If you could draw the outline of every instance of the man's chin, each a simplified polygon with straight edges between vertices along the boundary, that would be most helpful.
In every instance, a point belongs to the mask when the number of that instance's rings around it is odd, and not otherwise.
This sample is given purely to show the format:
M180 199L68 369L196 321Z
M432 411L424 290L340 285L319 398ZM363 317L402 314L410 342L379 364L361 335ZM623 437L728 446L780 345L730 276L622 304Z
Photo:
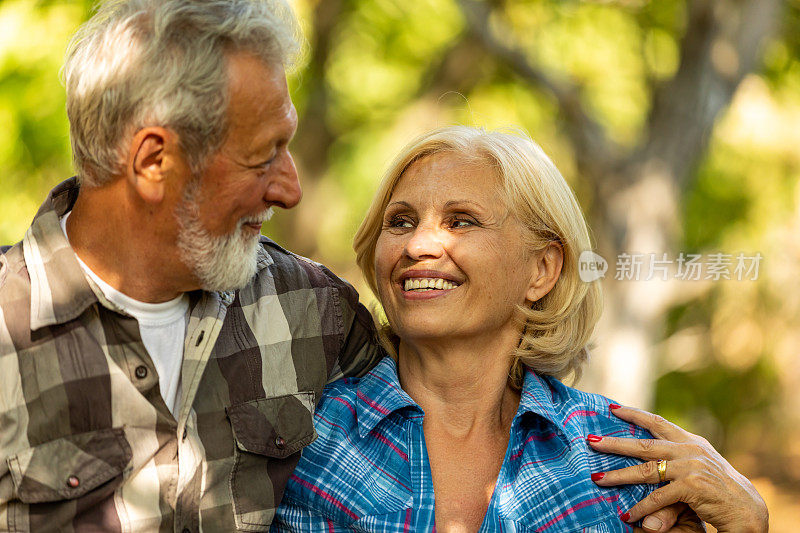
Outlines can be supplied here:
M211 236L202 226L197 218L193 218L191 210L187 208L177 214L181 229L178 239L178 244L183 262L187 265L194 274L200 288L206 291L230 291L243 288L251 282L257 271L257 257L260 235L260 226L258 231L246 224L242 224L231 234L224 236Z
M252 237L248 236L245 247L240 242L238 247L226 246L216 246L212 254L207 255L203 260L195 263L193 270L201 288L206 291L219 292L238 290L248 285L256 275L257 269L257 259L258 235ZM241 248L246 248L245 252Z
M201 286L203 290L211 292L222 292L239 290L247 286L255 276L256 272L254 267L253 269L241 270L235 274L226 277L220 278L201 279Z

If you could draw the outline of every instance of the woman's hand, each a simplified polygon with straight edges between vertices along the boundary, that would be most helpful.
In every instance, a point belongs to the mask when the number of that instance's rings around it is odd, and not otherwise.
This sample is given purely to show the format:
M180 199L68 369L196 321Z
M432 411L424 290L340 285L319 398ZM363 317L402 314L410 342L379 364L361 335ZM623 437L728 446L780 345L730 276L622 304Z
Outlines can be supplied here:
M691 520L681 502L689 506L699 518L717 528L718 532L768 532L768 510L763 500L749 480L738 472L702 437L691 433L657 415L633 408L611 405L611 411L618 417L648 430L657 439L640 439L605 437L598 440L590 438L589 443L595 451L636 457L648 461L642 464L593 476L598 486L610 486L640 483L659 483L658 460L667 460L665 478L669 483L655 490L629 510L627 522L632 523L649 516L661 509L670 508L662 517L679 517L680 530L684 530ZM662 523L661 527L644 530L663 532L671 530L673 523Z

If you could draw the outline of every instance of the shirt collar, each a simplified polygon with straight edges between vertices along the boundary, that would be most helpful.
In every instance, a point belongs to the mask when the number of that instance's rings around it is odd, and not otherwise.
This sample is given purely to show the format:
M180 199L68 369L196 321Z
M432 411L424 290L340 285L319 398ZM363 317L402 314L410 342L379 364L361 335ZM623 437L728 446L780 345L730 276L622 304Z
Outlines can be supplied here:
M519 408L514 423L528 413L539 416L550 425L555 433L564 437L568 444L584 438L584 433L580 425L578 418L573 416L574 411L569 409L560 409L561 405L569 401L567 397L567 387L551 376L540 376L526 366Z
M390 357L385 357L367 374L361 378L357 387L356 412L359 434L362 438L369 434L382 420L394 412L409 407L422 414L422 410L401 387L397 373L396 362Z
M386 357L360 380L357 388L356 411L359 433L362 438L368 434L384 419L396 411L409 407L422 414L422 410L400 386L396 363L391 357ZM540 376L526 366L519 407L512 424L518 424L529 413L542 419L550 426L555 434L561 436L568 444L584 438L584 433L572 411L564 412L558 407L566 401L566 386L551 376Z
M59 184L50 192L34 218L23 239L23 252L31 283L31 330L66 322L79 316L88 306L97 301L97 297L87 281L74 253L60 227L59 218L71 209L77 199L79 188L77 179L73 177Z

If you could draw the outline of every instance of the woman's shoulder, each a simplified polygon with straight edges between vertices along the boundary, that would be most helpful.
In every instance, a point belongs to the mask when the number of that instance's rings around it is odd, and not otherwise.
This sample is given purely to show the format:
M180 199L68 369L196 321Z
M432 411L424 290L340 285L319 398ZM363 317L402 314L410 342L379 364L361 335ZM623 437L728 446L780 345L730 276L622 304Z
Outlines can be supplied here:
M585 443L588 436L646 439L653 438L649 431L614 416L612 407L618 403L601 394L587 392L566 385L551 377L545 377L553 392L553 399L562 414L561 419L564 428L573 438L573 443L578 439L583 440L581 448L586 451L585 459L591 472L605 472L637 465L644 461L637 458L612 454L598 453ZM630 492L636 501L654 489L656 485L629 485L624 492Z
M601 395L589 393L565 385L554 378L527 371L521 397L520 412L524 417L514 427L518 433L512 434L513 447L509 450L509 483L501 485L508 515L531 530L552 526L560 531L598 530L617 531L621 523L617 517L629 509L651 489L644 485L628 485L616 487L600 487L592 481L592 474L632 466L640 461L628 457L599 454L587 442L589 434L626 437L643 436L643 432L614 416L610 409L611 400Z
M614 416L612 406L618 404L614 400L600 394L588 392L566 385L554 377L548 376L541 376L552 392L554 408L562 413L564 425L572 425L576 429L580 429L582 433L595 435L637 438L651 438L650 432Z
M357 436L358 432L357 402L359 384L362 378L344 378L328 384L324 389L320 400L315 408L314 417L314 425L318 436L313 445L314 447L318 447L327 441L331 441L335 444L343 439L349 438L351 434ZM349 448L339 448L338 453L345 453Z
M338 412L351 413L355 418L354 406L357 395L358 387L362 378L354 377L349 377L336 380L326 385L323 391L321 399L317 407L317 412Z

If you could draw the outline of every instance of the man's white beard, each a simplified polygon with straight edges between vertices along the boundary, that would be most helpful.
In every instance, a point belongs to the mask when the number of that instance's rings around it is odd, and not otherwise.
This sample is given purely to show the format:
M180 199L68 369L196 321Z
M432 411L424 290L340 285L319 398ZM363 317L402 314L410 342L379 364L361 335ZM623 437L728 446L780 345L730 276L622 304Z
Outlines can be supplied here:
M200 188L198 180L187 185L182 201L178 206L175 213L179 225L178 244L181 259L199 280L202 288L207 291L225 291L239 289L247 285L254 276L257 269L257 248L259 244L258 235L253 235L244 226L250 223L262 223L270 218L272 214L271 208L258 215L244 218L239 221L236 228L229 234L220 236L213 236L205 229L200 221L200 209L198 199Z

